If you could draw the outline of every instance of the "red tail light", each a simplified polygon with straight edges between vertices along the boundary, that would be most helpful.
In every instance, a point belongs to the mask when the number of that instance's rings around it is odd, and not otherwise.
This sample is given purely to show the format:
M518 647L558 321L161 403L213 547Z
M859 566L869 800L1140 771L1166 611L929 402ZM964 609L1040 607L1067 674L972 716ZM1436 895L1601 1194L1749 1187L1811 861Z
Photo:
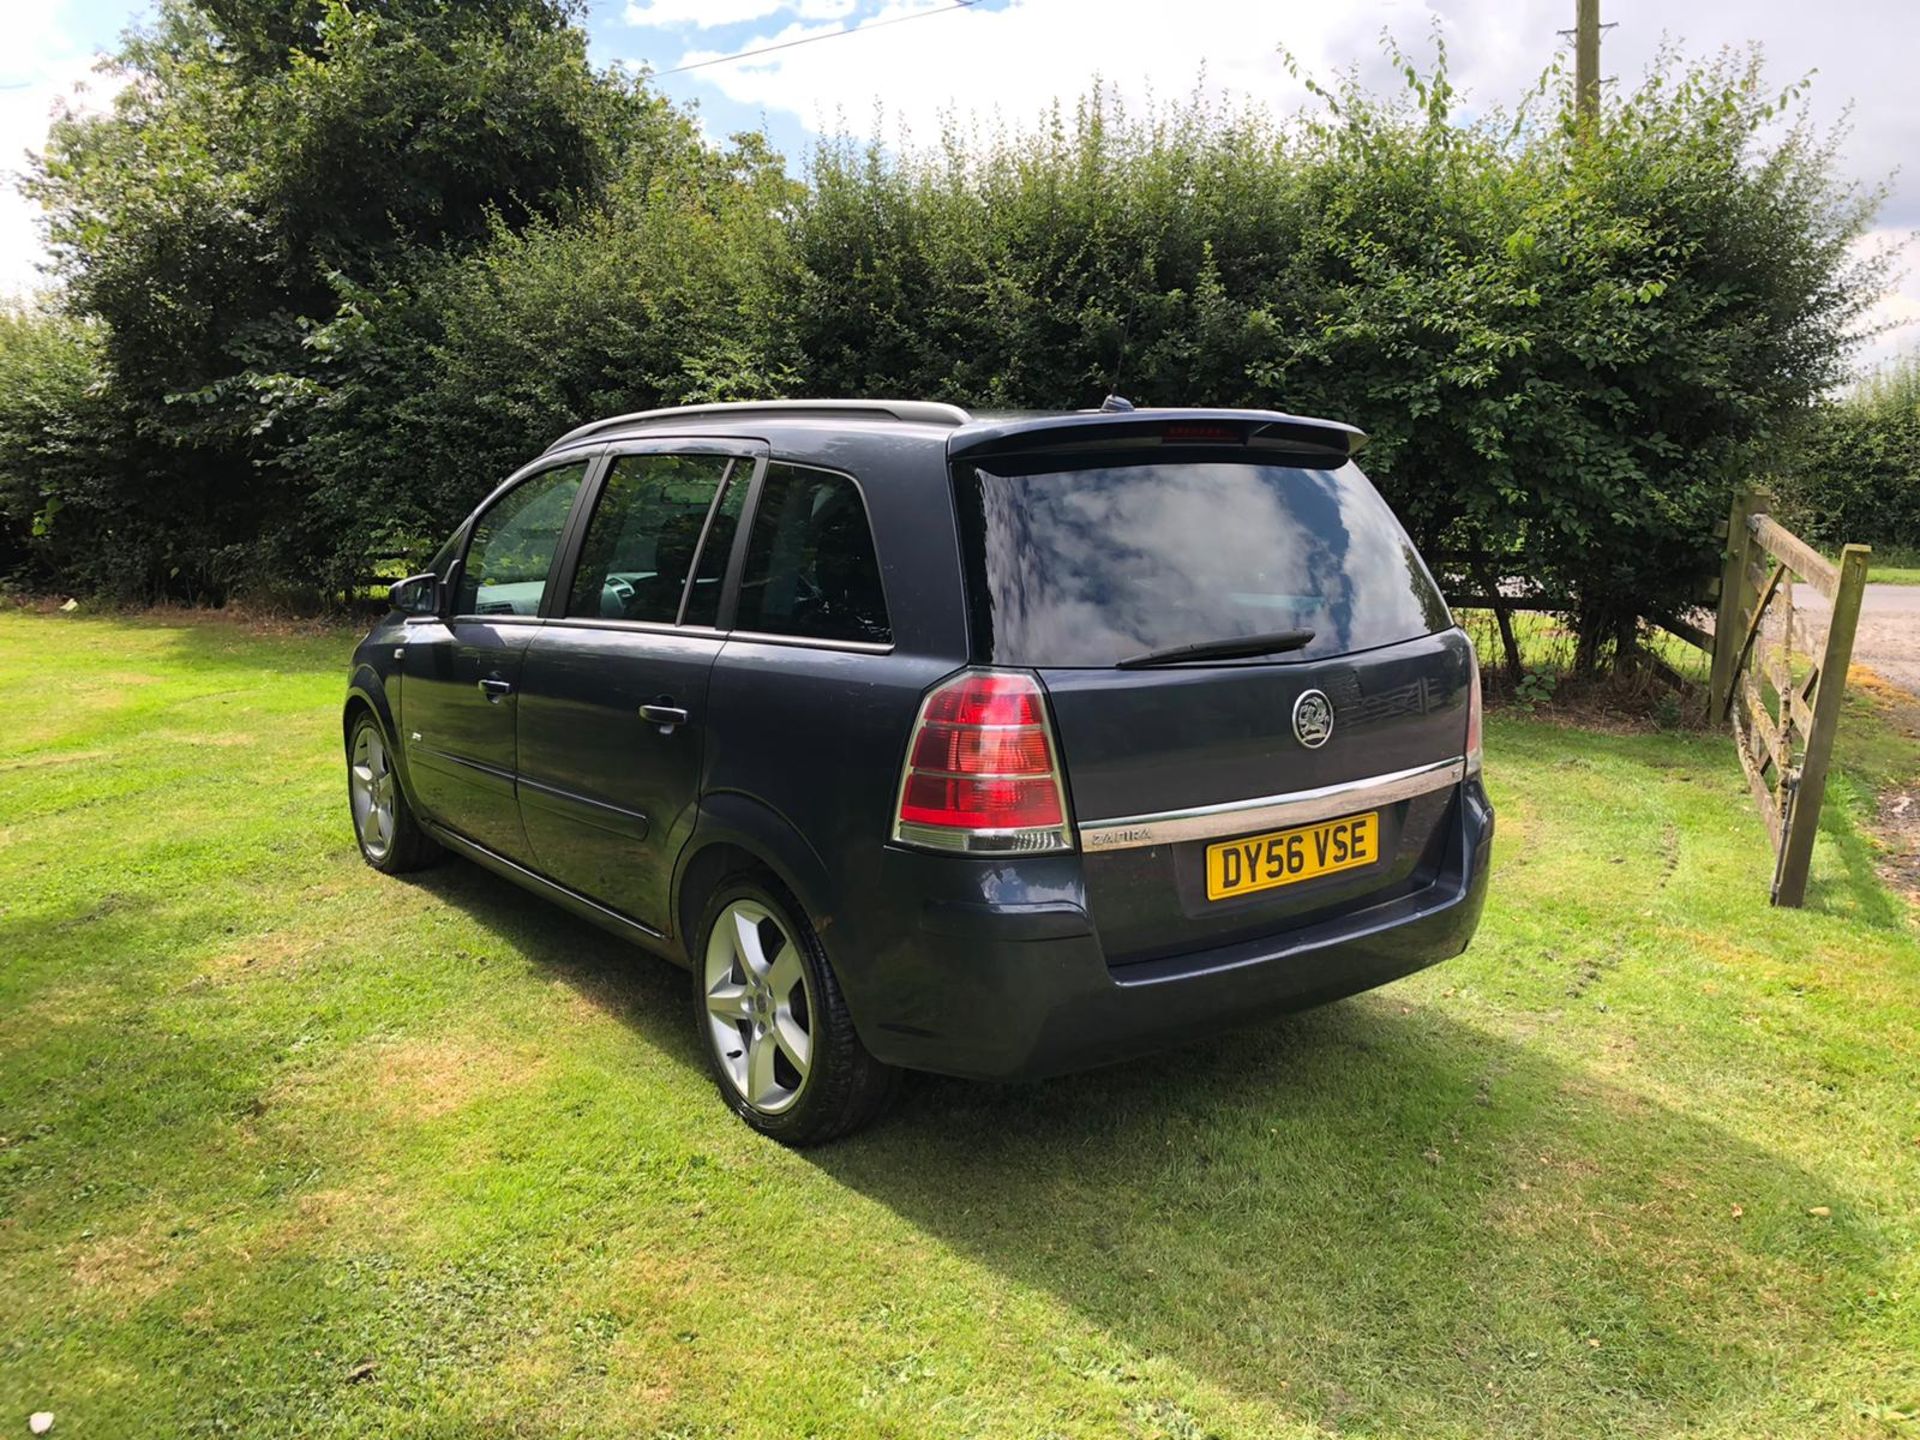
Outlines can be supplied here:
M1035 853L1071 849L1062 777L1041 690L1031 675L973 669L939 685L924 700L910 741L893 830L894 840L921 847L975 854Z
M1471 775L1481 772L1483 763L1483 704L1481 674L1477 653L1469 640L1470 681L1469 708L1466 741L1466 774Z

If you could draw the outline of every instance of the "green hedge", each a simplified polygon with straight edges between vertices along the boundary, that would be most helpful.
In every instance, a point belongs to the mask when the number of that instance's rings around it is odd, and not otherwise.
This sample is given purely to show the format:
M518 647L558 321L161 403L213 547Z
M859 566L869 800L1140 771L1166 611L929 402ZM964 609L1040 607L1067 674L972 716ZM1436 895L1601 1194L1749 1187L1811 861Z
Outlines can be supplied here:
M68 337L45 354L92 357L88 401L120 418L90 481L97 505L71 504L67 477L0 443L0 523L15 564L40 583L135 593L337 590L377 550L426 551L505 471L581 418L663 403L776 395L895 394L1019 408L1087 405L1115 386L1140 403L1258 405L1349 419L1374 435L1366 464L1424 546L1493 550L1576 600L1589 660L1629 632L1633 615L1683 603L1714 560L1709 528L1730 494L1843 376L1848 332L1880 287L1879 267L1848 258L1877 201L1837 182L1829 146L1763 85L1757 59L1689 66L1671 58L1589 132L1573 123L1554 75L1514 113L1463 110L1440 65L1384 97L1345 82L1292 120L1191 102L1133 115L1101 91L1019 133L950 133L927 151L831 141L796 184L756 136L716 146L643 85L587 70L573 7L551 0L491 0L463 8L396 0L371 18L326 0L236 10L292 17L234 38L230 9L175 0L124 59L148 79L107 118L66 122L37 185L64 257L68 319L18 320ZM510 145L485 124L439 128L446 113L524 121ZM430 128L437 169L410 163L407 137ZM40 422L0 413L0 439ZM113 563L88 560L112 526Z
M1920 550L1920 357L1910 357L1835 402L1819 406L1772 484L1796 526L1808 538L1829 548L1848 543L1866 543L1882 549L1911 553Z

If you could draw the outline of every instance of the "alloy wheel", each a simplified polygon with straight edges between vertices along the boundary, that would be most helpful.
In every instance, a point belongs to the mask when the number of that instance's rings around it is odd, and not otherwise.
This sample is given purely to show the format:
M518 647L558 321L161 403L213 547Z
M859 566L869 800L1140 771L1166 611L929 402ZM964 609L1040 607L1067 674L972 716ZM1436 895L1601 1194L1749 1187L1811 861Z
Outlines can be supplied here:
M737 1094L759 1113L771 1115L789 1110L799 1098L810 1074L813 1046L813 999L807 969L795 940L781 920L762 904L743 899L727 905L714 920L706 948L703 985L709 1035L722 1071Z
M359 841L369 857L377 861L384 859L392 845L395 833L396 783L387 748L377 725L366 722L355 733L350 769L350 801Z

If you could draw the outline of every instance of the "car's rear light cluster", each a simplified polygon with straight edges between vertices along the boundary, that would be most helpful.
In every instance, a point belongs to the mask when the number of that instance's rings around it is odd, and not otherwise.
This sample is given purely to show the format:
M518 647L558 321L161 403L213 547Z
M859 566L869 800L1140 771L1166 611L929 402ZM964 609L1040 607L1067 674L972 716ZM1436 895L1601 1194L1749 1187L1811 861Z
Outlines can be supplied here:
M1481 673L1477 653L1469 640L1470 681L1465 770L1468 775L1480 773L1483 765L1483 703Z
M924 700L910 740L893 830L894 840L921 847L979 855L1035 853L1073 848L1058 757L1041 689L1034 677L1020 672L968 670L937 686Z

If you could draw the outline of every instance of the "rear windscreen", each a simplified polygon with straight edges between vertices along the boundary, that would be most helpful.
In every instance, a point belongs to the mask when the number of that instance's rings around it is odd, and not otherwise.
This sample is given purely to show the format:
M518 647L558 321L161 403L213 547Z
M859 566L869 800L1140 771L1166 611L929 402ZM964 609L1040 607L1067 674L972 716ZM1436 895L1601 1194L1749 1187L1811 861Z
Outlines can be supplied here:
M1445 605L1396 518L1358 468L1316 469L1287 464L1162 461L1038 470L1006 460L960 467L957 478L976 642L988 663L1032 667L1100 667L1166 647L1292 630L1312 630L1311 643L1273 660L1288 661L1350 653L1433 633L1450 625Z

